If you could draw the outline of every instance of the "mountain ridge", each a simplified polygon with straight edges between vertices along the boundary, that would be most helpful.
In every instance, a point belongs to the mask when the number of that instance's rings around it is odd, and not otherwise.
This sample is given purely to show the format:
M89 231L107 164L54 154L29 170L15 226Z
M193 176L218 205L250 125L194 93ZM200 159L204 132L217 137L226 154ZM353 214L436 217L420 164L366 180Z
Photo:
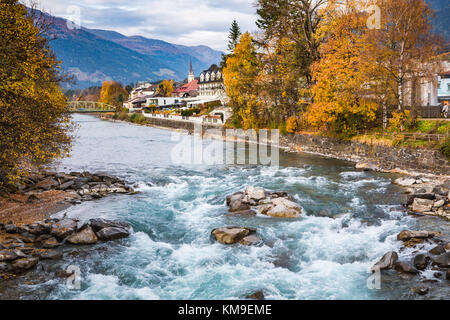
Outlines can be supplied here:
M174 44L161 40L135 36L128 37L118 32L98 29L78 28L74 29L68 28L68 20L42 13L44 17L52 22L52 26L46 35L50 40L49 44L59 60L61 60L63 70L74 76L76 83L66 87L80 89L101 84L104 80L114 80L126 84L142 81L157 81L168 78L178 81L184 80L187 76L191 62L197 74L206 69L212 64L220 61L222 52L214 50L206 46L186 46Z

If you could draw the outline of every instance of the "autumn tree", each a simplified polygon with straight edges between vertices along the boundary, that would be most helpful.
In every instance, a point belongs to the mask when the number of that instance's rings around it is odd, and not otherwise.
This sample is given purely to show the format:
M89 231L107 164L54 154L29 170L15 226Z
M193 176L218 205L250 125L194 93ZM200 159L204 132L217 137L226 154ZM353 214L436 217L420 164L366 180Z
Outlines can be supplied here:
M100 93L100 98L99 102L111 105L116 107L120 109L123 107L123 102L127 99L129 94L125 88L120 83L113 81L104 81Z
M258 129L261 125L259 114L262 106L258 96L259 89L258 86L258 77L260 73L260 66L256 49L254 45L252 36L247 32L242 35L233 53L227 60L226 68L223 71L226 90L228 96L230 100L230 104L233 109L235 120L241 124L246 129L251 128Z
M434 70L433 65L433 59L441 49L441 39L433 33L432 21L433 12L425 0L375 0L374 3L380 7L382 13L381 28L367 33L366 41L372 44L371 50L367 52L376 64L378 73L373 75L379 81L383 81L382 87L386 89L386 94L395 98L398 111L402 112L408 107L414 107L414 99L405 99L413 95L411 84L414 80L429 77Z
M172 80L164 80L158 85L157 90L157 94L158 94L164 97L170 97L172 94L174 90L174 81Z
M312 68L315 84L312 89L314 103L310 106L307 117L310 124L315 127L325 131L330 131L338 135L347 137L354 135L376 119L376 113L378 106L371 95L370 87L371 79L368 71L371 67L371 62L366 60L363 54L367 49L367 45L364 35L367 17L363 12L364 4L359 0L347 0L345 7L337 1L329 1L326 17L321 24L321 31L328 35L327 41L322 44L320 48L321 59L314 64Z
M21 4L16 0L0 0L0 155L0 188L2 189L25 173L25 166L45 164L68 153L70 149L71 138L69 134L70 126L68 114L69 109L67 101L60 88L61 78L59 63L50 48L46 39L43 35L44 31L36 26L43 26L43 22L30 14L25 6Z

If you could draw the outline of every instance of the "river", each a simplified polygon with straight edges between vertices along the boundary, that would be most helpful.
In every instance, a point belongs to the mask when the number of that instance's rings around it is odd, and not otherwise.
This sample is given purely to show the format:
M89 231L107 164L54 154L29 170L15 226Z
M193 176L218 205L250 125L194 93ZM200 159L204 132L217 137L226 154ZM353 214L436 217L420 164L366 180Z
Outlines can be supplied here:
M122 220L131 224L134 232L130 238L112 243L100 244L88 249L66 248L66 257L59 263L50 263L44 267L51 270L57 267L78 266L81 270L81 290L69 290L64 280L49 278L33 283L19 284L14 293L24 299L239 299L257 290L263 290L267 299L418 299L410 290L412 286L432 278L433 270L428 270L413 279L400 279L395 271L383 273L379 290L368 289L369 268L387 251L401 249L395 235L405 229L422 229L442 231L448 236L449 224L436 218L427 217L418 219L407 215L401 204L403 200L402 189L392 184L394 175L357 171L353 164L317 156L280 153L280 167L233 165L173 165L171 151L177 143L173 137L184 134L150 127L103 121L91 116L77 115L74 120L79 124L71 157L58 164L61 171L103 171L124 178L141 193L134 195L114 196L68 208L64 213L82 220L97 217ZM296 220L281 220L258 216L251 218L228 217L225 196L244 189L250 185L276 191L282 190L291 193L304 209L303 217ZM256 228L266 244L260 247L226 246L213 242L210 237L211 230L218 227L236 225ZM449 298L448 288L443 281L431 284L432 289L425 299ZM406 260L410 258L414 249L401 251L400 258ZM194 135L186 139L201 139Z

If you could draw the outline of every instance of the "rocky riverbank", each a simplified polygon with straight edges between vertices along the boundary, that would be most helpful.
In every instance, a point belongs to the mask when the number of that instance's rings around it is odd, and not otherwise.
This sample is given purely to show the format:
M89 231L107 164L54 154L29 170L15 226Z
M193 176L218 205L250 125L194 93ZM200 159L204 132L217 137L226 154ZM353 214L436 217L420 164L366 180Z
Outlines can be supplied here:
M21 275L37 266L40 260L58 260L63 259L62 250L57 250L65 245L80 246L87 246L95 244L100 241L113 241L129 236L132 228L124 222L92 219L87 223L80 224L79 220L67 219L52 219L51 215L69 206L105 197L112 194L133 194L134 190L122 180L106 173L73 172L68 173L40 172L31 174L23 178L16 184L8 198L0 199L0 278L5 279Z
M410 213L418 215L436 216L450 221L450 179L442 178L441 179L416 176L396 179L394 183L405 188L405 192L408 196L405 204L404 205Z

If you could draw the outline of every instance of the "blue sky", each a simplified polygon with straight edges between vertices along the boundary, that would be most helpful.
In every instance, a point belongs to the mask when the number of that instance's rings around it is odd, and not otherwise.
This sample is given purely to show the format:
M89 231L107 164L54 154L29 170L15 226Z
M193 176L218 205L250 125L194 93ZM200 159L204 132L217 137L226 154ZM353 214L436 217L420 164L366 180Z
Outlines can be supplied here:
M255 22L256 18L254 0L80 0L76 1L70 0L39 0L39 8L53 15L71 19L75 8L79 8L81 26L89 28L94 28L117 31L128 36L139 35L149 38L159 39L178 44L191 45L207 45L215 49L224 51L226 49L228 32L233 18L238 21L243 31L252 31L256 29Z

